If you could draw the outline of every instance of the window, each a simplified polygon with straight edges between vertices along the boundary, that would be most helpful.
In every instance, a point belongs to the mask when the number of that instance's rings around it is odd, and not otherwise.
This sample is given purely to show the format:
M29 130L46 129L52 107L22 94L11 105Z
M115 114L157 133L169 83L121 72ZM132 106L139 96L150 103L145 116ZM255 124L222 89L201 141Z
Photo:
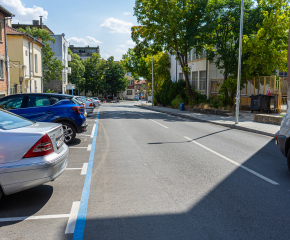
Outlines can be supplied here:
M187 58L188 56L188 61L189 61L193 60L191 58L191 54L192 50L190 50L188 55Z
M3 60L0 60L0 78L3 79L4 78L3 65Z
M133 91L131 90L127 90L127 95L133 95Z
M29 96L28 107L37 107L50 106L50 102L48 98L49 97L43 96Z
M179 73L179 79L183 79L181 80L185 79L183 77L183 73Z
M192 50L193 52L192 60L197 60L197 55L195 49Z
M198 72L192 72L192 84L191 84L193 89L196 90L198 90Z
M79 53L85 53L85 50L81 49L80 48Z
M35 79L35 85L34 83L35 88L35 92L37 92L37 81Z
M34 123L32 122L19 116L13 114L7 111L0 110L0 129L2 130L6 130L15 129L32 125Z
M29 51L25 50L25 56L28 56L28 52Z
M29 58L30 63L30 67L29 71L33 71L33 69L32 66L33 68L32 61L33 63L32 58L32 53L30 53L30 60Z
M53 105L59 102L61 100L58 98L54 97L50 97L51 105ZM72 100L74 99L69 99ZM74 103L73 100L72 102ZM77 104L79 104L78 102Z
M38 73L38 63L37 54L35 54L35 60L34 58L35 68L35 73Z
M0 108L3 109L7 110L12 109L17 109L21 108L22 102L24 97L22 96L15 96L17 97L12 97L4 99L5 100L0 100Z
M199 74L200 72L199 81L199 90L205 91L206 89L206 71L200 71Z
M96 51L94 50L90 50L90 53L94 53Z

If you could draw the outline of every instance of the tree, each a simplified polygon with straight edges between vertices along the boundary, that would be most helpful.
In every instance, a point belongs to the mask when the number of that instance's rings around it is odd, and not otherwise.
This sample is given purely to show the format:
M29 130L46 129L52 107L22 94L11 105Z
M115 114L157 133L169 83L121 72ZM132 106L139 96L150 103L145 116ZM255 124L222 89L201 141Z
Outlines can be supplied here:
M114 62L114 58L110 56L107 60L106 67L104 73L105 89L107 93L113 96L114 95L125 90L129 83L127 79L124 77L126 72L123 66L119 63Z
M194 91L192 91L189 79L190 68L188 67L187 56L192 47L199 46L198 41L202 27L204 22L205 12L208 0L161 0L157 1L153 0L136 0L135 4L134 13L140 26L132 27L132 38L136 43L136 50L143 51L151 47L153 50L160 47L166 50L171 54L176 56L181 66L182 72L184 73L187 92L191 98L194 98Z
M259 0L258 7L261 11L263 15L263 19L261 23L257 25L258 31L255 33L248 36L247 35L243 36L243 53L248 56L244 61L244 68L247 76L269 75L273 74L277 68L281 71L287 71L288 40L288 35L290 11L289 0Z
M64 64L63 66L62 61L59 60L55 57L53 57L55 53L53 52L51 47L50 46L50 42L51 42L55 43L55 39L49 35L48 31L44 29L33 28L27 27L25 30L21 28L18 29L19 31L24 32L34 37L34 38L41 39L43 44L46 46L42 49L42 56L43 76L43 80L44 82L48 82L51 80L62 80L62 71L64 68Z
M67 53L71 55L71 61L68 62L68 66L71 67L71 74L68 75L68 81L73 84L75 84L78 89L81 89L82 83L84 80L83 76L85 71L85 68L82 61L80 60L80 56L79 56L76 54L72 53L72 52L69 48Z

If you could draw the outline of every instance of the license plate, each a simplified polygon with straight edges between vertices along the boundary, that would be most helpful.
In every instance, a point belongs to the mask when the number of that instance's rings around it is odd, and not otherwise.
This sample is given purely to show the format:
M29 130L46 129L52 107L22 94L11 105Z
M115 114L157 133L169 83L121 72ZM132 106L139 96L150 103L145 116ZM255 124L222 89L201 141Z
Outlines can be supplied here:
M62 134L60 137L56 138L56 143L57 149L61 148L62 144L63 146L64 141L64 137Z

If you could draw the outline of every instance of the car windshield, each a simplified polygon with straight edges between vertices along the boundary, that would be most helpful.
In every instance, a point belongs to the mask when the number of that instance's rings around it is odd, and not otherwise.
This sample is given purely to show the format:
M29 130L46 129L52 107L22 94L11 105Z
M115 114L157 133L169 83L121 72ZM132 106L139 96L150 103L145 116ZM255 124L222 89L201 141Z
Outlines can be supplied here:
M8 130L15 129L32 125L33 123L33 122L14 114L5 110L0 109L0 130Z

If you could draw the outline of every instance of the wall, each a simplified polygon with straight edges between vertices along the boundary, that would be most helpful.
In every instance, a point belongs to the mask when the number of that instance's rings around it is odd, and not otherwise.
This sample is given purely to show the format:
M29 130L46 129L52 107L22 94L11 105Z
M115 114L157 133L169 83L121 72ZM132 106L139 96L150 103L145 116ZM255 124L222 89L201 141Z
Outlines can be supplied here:
M0 97L7 95L7 82L6 65L5 58L6 52L5 39L4 22L4 16L1 12L0 15L0 21L2 25L2 41L0 41L0 58L4 60L3 63L3 77L4 78L0 79Z

